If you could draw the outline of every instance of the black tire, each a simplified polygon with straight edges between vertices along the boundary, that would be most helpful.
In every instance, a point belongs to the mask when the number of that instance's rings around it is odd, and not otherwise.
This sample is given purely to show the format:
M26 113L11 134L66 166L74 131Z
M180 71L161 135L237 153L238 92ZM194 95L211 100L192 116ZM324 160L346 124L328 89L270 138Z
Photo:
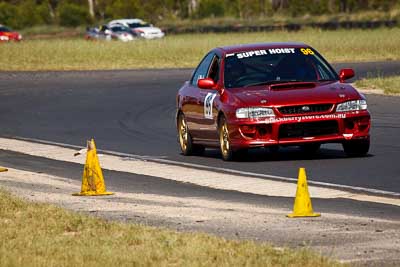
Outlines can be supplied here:
M245 160L247 158L249 150L245 148L240 149L233 152L234 159L239 160L237 161Z
M185 118L185 117L181 112L178 117L177 127L178 133L178 138L181 150L183 155L188 156L193 154L193 148L194 148L191 135L190 135L188 127Z
M233 151L231 146L230 145L228 126L226 122L226 119L222 116L219 120L219 133L220 149L223 161L232 161L234 158L234 151Z
M319 151L321 144L317 143L311 143L309 144L305 144L300 146L300 148L301 152L307 155L313 155L317 153Z
M347 141L342 144L344 151L345 152L347 156L352 157L359 156L363 156L367 155L369 150L370 145L370 141L369 139L367 140L359 140Z
M268 151L272 154L278 154L280 149L279 145L270 145L272 146L268 146Z

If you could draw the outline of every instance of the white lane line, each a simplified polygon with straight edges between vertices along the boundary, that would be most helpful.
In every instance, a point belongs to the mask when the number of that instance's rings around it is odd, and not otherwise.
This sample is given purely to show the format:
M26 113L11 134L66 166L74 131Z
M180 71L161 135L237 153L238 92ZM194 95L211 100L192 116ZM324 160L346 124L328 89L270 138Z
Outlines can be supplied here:
M256 173L216 167L200 165L198 164L187 163L155 158L154 161L162 163L166 163L198 168L223 172L247 176L263 178L271 179L280 181L293 182L297 182L297 178L292 178L288 177L265 174ZM376 189L368 188L338 184L308 180L308 184L336 189L346 189L348 190L362 192L375 194L391 196L396 197L400 197L400 193L395 192Z
M104 150L98 150L106 154L101 159L103 168L111 170L122 171L145 175L153 176L183 182L188 182L200 185L219 189L232 190L257 194L263 194L273 196L293 196L297 179L288 177L240 171L223 168L206 166L198 164L179 162L155 157L135 155L126 153ZM83 163L82 157L72 157L75 151L83 147L72 145L35 139L22 138L14 139L0 138L0 149L10 150L36 156L77 163ZM323 197L327 198L338 197L345 197L355 199L354 195L369 193L398 198L400 193L368 188L358 187L314 181L308 181L309 185L313 186L314 193L314 197ZM342 190L357 192L357 194L346 192ZM214 176L214 180L210 179Z
M263 174L218 167L208 166L198 164L182 162L165 159L163 157L145 156L126 153L107 150L98 149L99 152L117 156L135 159L151 161L152 162L160 163L199 169L220 172L235 175L269 179L273 180L293 183L297 183L297 178L280 176L268 174ZM397 198L400 197L400 193L396 192L364 187L344 185L325 182L315 181L308 179L308 184L311 185L334 189L344 190L359 193L371 194ZM82 146L79 146L68 144L43 140L31 138L13 137L12 139L58 146L78 149L82 149Z
M296 190L296 184L279 181L275 181L258 178L221 173L209 170L201 170L194 168L174 165L127 157L105 154L100 159L102 168L108 170L124 172L161 178L185 183L189 183L211 188L223 190L230 190L261 195L275 196L294 197ZM74 156L77 149L66 148L54 145L17 140L0 138L0 149L14 151L25 154L62 161L83 164L85 160L85 155ZM351 194L338 190L310 186L310 192L314 197L329 198L343 197Z

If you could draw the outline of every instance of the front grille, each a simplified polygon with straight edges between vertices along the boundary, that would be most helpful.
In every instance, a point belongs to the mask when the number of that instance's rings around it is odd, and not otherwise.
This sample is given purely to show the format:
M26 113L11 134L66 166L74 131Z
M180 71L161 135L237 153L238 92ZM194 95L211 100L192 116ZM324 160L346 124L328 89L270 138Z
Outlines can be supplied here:
M279 112L284 115L302 114L313 113L320 113L330 111L333 105L334 104L313 104L311 105L305 105L291 106L287 106L278 108Z
M279 138L288 138L311 137L336 134L338 133L338 125L337 121L320 121L318 122L296 123L288 124L284 124L280 125L279 132Z

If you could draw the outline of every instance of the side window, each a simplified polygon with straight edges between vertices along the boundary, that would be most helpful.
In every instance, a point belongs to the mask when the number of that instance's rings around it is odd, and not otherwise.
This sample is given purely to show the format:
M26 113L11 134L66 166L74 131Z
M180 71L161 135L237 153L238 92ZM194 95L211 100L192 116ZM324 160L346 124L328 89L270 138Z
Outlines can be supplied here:
M217 83L219 79L219 71L220 61L218 56L214 56L208 73L207 78L209 78L213 79L215 83Z
M197 86L197 82L198 80L206 77L209 69L209 67L213 59L214 55L214 53L208 53L210 54L206 55L196 69L192 77L191 82L192 85Z

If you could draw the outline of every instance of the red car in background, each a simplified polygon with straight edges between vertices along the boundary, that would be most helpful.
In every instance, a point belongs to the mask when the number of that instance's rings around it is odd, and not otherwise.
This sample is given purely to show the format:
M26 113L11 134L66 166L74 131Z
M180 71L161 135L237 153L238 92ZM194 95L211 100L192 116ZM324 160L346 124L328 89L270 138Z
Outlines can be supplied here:
M367 106L366 98L344 80L354 77L353 69L342 69L338 75L325 59L314 48L302 43L266 43L215 48L206 55L195 70L191 79L184 84L177 94L177 128L180 147L184 155L189 155L203 152L205 147L220 147L223 160L232 160L235 155L250 148L267 147L275 151L281 146L298 146L306 153L315 153L323 143L341 143L346 154L350 156L362 156L368 153L370 142L370 116Z
M0 42L3 41L21 41L22 39L22 35L17 32L11 30L11 29L0 24Z

